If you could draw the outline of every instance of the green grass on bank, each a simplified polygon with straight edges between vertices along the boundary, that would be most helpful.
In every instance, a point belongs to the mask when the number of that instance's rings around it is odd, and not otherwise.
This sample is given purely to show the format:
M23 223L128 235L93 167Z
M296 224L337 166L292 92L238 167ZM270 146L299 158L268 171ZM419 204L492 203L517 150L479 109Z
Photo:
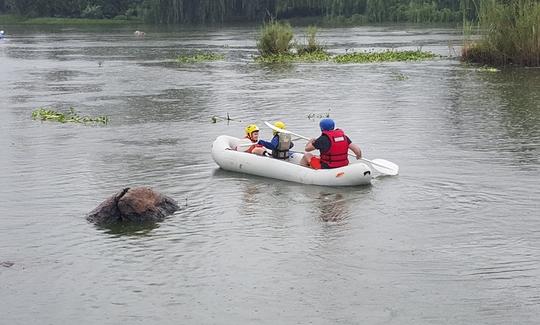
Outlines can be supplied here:
M50 17L30 18L21 16L11 15L0 15L0 24L23 25L123 25L138 24L142 23L142 20L129 19L98 19L76 18L60 18Z
M510 0L506 1L490 0L481 1L478 25L481 36L479 40L473 41L466 38L462 53L462 61L494 66L518 65L540 67L540 2L536 0ZM464 25L464 35L466 30Z

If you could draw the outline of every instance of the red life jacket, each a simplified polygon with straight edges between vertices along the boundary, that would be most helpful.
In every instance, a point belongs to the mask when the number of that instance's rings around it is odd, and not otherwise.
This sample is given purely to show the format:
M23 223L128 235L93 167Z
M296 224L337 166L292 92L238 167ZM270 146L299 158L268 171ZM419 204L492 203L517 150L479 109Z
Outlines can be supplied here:
M327 152L321 153L320 158L322 163L327 164L329 168L336 168L346 166L349 164L348 156L348 152L349 144L345 135L343 131L339 129L327 131L322 131L322 134L326 135L330 140L330 148Z
M252 153L255 148L263 147L264 146L257 143L255 143L255 144L249 147L246 151L248 153ZM253 140L249 137L246 135L245 138L248 139L253 142Z

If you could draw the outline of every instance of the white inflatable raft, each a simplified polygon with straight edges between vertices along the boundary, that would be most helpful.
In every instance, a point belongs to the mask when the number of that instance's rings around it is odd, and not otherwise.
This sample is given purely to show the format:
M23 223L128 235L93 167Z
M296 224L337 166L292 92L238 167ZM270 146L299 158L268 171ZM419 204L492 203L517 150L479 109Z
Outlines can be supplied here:
M306 184L329 186L347 186L366 185L371 183L372 176L372 172L369 166L364 163L356 161L352 161L348 166L332 169L322 169L316 170L298 165L303 155L302 153L292 153L292 157L287 160L280 160L234 150L239 143L245 143L246 139L239 139L231 136L221 135L213 142L212 149L212 156L214 160L222 169L237 172L301 183Z

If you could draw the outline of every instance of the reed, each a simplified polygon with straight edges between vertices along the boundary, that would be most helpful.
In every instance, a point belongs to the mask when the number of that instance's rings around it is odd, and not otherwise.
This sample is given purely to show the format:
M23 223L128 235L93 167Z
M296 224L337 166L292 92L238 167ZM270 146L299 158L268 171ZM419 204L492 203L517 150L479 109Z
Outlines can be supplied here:
M466 39L462 52L462 60L492 66L518 65L523 66L540 66L540 2L532 0L509 0L505 1L491 0L484 0L480 3L479 10L478 25L482 38L474 42Z
M287 23L273 20L268 23L264 24L260 31L260 35L257 41L257 49L262 57L286 55L289 54L292 47L293 31L291 25Z
M316 53L320 52L321 53L325 52L325 48L318 40L316 36L317 32L317 26L308 26L305 37L305 44L297 44L296 48L299 55L311 53Z

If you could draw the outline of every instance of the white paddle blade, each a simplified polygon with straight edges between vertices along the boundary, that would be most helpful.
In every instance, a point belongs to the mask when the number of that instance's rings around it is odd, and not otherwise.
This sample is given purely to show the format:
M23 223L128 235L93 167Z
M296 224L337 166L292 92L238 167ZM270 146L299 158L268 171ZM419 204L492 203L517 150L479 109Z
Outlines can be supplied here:
M386 160L382 159L375 159L371 161L373 167L378 171L385 174L392 175L398 175L399 171L399 167L398 165Z

